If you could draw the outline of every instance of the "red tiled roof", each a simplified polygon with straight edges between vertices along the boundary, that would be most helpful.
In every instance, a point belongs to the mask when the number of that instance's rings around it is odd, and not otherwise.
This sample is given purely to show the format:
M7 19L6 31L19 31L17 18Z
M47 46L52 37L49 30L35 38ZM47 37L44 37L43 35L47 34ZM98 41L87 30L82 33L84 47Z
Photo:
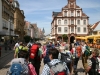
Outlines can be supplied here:
M76 7L76 8L80 8L77 4Z
M93 24L91 28L94 29L98 26L100 21L98 22L94 24Z
M82 16L88 16L84 13L82 13Z
M68 5L67 5L65 6L64 7L64 8L68 8Z

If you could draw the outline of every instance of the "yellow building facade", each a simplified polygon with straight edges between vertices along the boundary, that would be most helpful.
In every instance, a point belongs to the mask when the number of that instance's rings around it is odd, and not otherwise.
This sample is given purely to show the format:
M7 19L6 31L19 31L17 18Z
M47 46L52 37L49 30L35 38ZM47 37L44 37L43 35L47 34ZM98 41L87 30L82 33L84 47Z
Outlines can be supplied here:
M25 24L24 17L25 19L24 12L23 10L20 10L18 1L14 2L16 3L14 17L14 30L15 34L19 36L19 40L23 40L23 38L25 34L24 28Z

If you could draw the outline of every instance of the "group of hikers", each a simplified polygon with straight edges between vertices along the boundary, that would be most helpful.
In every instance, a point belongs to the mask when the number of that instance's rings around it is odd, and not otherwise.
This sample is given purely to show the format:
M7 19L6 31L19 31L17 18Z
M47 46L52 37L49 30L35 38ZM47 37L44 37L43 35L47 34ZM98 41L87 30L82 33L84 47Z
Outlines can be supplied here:
M7 75L73 75L74 72L74 75L78 75L78 72L77 67L79 59L82 59L82 63L84 68L85 75L100 75L100 57L99 55L100 53L98 49L95 49L91 50L87 43L83 42L79 42L75 40L74 39L74 43L62 42L64 41L58 42L60 41L55 42L49 41L51 42L45 42L41 43L39 42L33 43L29 42L28 44L24 44L21 42L17 42L14 47L15 52L14 54L14 58L11 62L11 65L8 71L7 70ZM40 69L42 60L43 60L44 66L41 74L38 73L40 73Z

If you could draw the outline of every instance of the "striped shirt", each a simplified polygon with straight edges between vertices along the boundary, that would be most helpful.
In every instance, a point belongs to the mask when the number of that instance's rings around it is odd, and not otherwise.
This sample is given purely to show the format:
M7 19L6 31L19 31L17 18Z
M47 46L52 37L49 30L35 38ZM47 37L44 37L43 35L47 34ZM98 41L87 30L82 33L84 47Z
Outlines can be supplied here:
M48 65L46 64L45 64L41 75L50 75L50 69ZM61 62L61 61L57 59L52 59L54 60L51 60L50 64L54 65L55 64ZM67 66L66 65L67 73L68 74L69 74L69 70ZM65 64L65 63L64 62L64 64Z

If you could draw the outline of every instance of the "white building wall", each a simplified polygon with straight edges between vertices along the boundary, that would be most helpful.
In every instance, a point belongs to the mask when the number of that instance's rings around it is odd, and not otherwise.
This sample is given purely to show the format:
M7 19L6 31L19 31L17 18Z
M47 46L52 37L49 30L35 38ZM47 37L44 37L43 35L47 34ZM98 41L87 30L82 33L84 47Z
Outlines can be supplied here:
M0 0L0 31L2 31L2 1Z

